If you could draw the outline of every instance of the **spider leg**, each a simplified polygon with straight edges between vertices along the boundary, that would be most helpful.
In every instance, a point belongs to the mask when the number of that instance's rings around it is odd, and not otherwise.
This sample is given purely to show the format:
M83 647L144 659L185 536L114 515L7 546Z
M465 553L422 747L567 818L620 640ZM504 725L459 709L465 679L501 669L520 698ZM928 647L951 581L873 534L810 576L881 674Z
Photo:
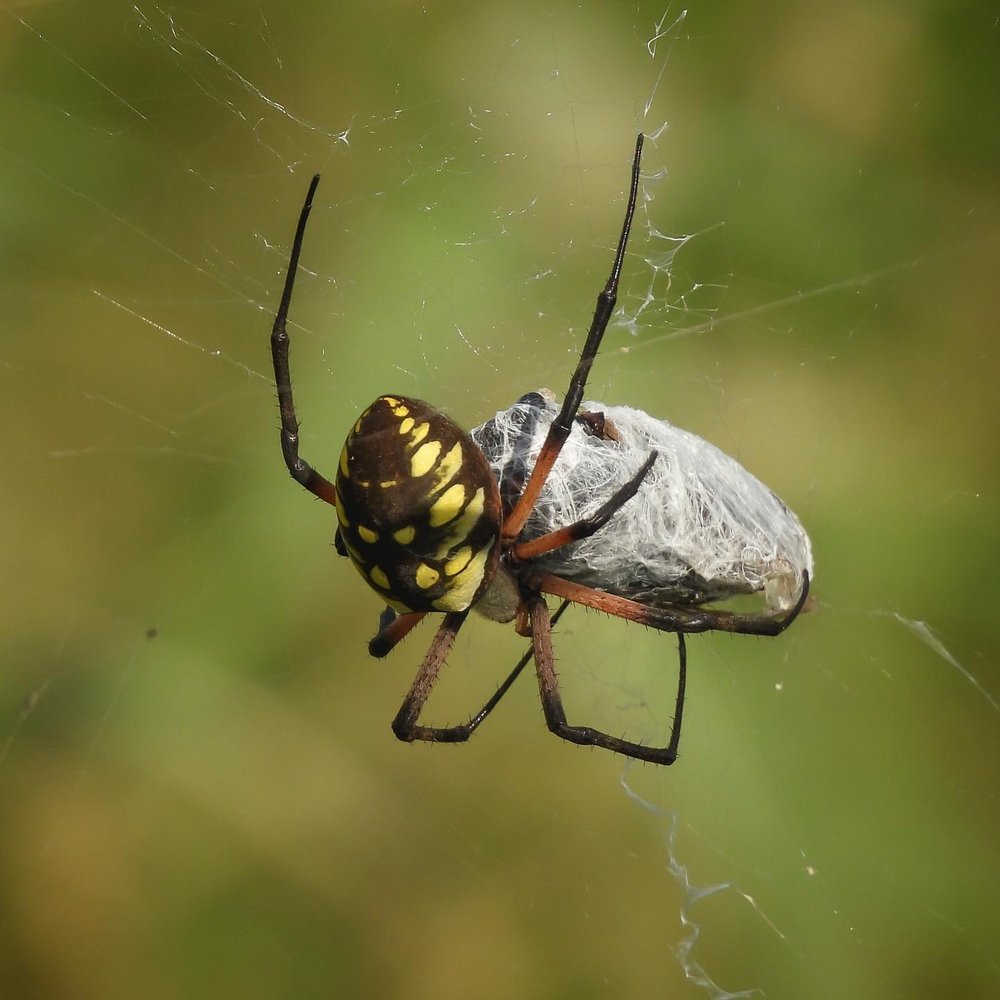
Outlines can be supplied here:
M546 593L662 631L693 633L712 631L768 636L776 636L785 630L795 619L801 611L809 592L809 574L804 570L800 595L795 605L787 611L753 614L739 614L727 611L703 608L662 608L650 606L580 585L550 574L541 574L530 579L530 585Z
M679 679L675 713L668 745L660 748L647 746L609 735L590 727L570 725L567 721L559 690L551 642L551 623L544 597L536 594L528 601L531 618L534 653L541 701L548 728L557 736L575 744L597 746L633 758L668 766L677 759L686 684L686 648L683 633L678 633Z
M508 676L479 712L474 715L465 726L455 727L457 729L467 730L467 738L491 712L496 705L506 693L534 655L533 645L524 654ZM563 601L551 619L551 624L555 624L570 605L570 601Z
M634 477L617 490L614 494L591 515L577 521L572 524L529 541L515 544L510 551L515 559L528 560L575 541L591 536L603 527L617 511L634 496L658 457L658 453L654 449Z
M463 611L447 613L392 724L393 733L402 741L410 742L416 740L441 741L448 742L446 731L418 725L417 721L423 706L429 696L459 630L469 614L469 608Z
M308 490L327 503L334 504L336 500L335 485L313 469L298 453L299 439L299 427L295 412L289 365L289 339L286 324L304 233L314 194L320 179L318 174L312 178L297 225L282 295L271 333L271 350L281 418L281 449L287 468L294 479Z
M503 526L503 539L509 541L517 537L535 504L566 439L570 433L575 416L581 404L587 379L615 306L621 270L634 214L639 184L641 154L644 137L640 132L637 138L632 166L630 189L623 225L611 273L605 286L598 295L593 317L584 348L570 381L560 412L552 423L524 490Z
M409 731L410 735L401 735L396 729L396 722L392 724L398 738L408 741L418 739L434 742L465 742L493 710L511 687L533 656L533 648L529 647L510 673L481 709L464 724L448 727L425 727L413 725ZM551 618L551 624L555 624L572 602L564 601ZM421 706L429 693L429 687L421 702ZM397 722L404 713L401 709ZM412 716L412 723L416 722L416 716Z
M398 615L390 608L386 606L380 617L378 633L369 642L368 648L371 656L378 658L382 658L388 655L403 638L426 616L426 612L421 612Z

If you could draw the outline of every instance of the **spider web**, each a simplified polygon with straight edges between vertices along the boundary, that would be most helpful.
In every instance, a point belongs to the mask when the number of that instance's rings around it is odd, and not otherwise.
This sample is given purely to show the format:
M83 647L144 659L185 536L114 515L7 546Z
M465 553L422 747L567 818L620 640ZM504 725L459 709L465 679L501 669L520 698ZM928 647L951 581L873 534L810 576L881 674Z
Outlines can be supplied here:
M997 629L996 283L998 226L995 15L980 7L653 6L544 1L528 6L368 8L226 2L196 9L122 2L3 8L4 345L0 358L6 414L4 685L0 689L0 979L11 996L439 996L990 997L1000 990L996 776L1000 706ZM309 176L323 173L291 313L292 361L306 457L329 470L359 409L387 390L429 399L469 427L535 387L563 392L618 236L632 141L646 131L641 200L616 314L587 395L634 406L698 433L738 459L792 505L813 537L818 606L778 640L693 636L681 761L666 770L564 745L545 731L531 679L523 679L466 747L402 747L387 729L431 633L424 627L383 664L364 655L380 607L332 548L333 514L293 487L281 467L267 338L295 219ZM673 641L573 608L555 635L569 718L652 743L667 731L676 675ZM513 632L481 621L464 630L429 709L438 724L460 721L490 693L524 648Z

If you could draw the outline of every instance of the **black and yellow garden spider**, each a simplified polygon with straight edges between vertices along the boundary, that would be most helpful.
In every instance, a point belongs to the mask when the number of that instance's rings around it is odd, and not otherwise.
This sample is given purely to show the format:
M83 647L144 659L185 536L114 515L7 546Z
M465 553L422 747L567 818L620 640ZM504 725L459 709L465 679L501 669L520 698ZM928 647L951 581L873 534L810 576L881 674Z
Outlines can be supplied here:
M728 457L777 514L791 519L792 553L776 556L784 579L791 578L798 594L776 609L747 615L702 607L704 601L760 587L746 584L743 569L738 584L710 585L696 569L685 564L682 583L638 601L627 587L580 582L544 566L552 557L599 532L636 497L661 455L647 446L635 472L594 509L569 524L546 526L530 538L524 531L571 433L582 434L595 447L617 448L618 430L599 412L581 410L585 385L613 311L637 197L643 136L636 138L627 208L610 276L599 295L586 341L561 407L549 421L532 467L488 456L459 425L425 402L397 394L382 395L361 414L348 435L333 484L299 456L298 424L293 401L286 322L304 234L319 176L312 178L294 237L285 284L272 330L271 347L280 410L282 455L293 479L338 510L337 546L388 606L368 651L375 657L386 656L428 612L444 612L443 620L391 727L401 741L461 742L468 739L504 695L533 656L545 720L552 733L573 743L601 747L633 758L669 765L677 758L686 683L686 634L710 631L775 636L798 616L808 593L811 557L802 527L781 502ZM554 668L551 630L571 602L678 635L679 683L668 745L650 747L567 721ZM465 724L447 727L422 726L418 718L458 633L472 607L498 622L515 622L518 633L531 637L531 647L489 701ZM560 609L551 618L544 594L562 598ZM757 528L753 549L769 532ZM490 460L502 469L498 481ZM530 404L539 413L544 404Z

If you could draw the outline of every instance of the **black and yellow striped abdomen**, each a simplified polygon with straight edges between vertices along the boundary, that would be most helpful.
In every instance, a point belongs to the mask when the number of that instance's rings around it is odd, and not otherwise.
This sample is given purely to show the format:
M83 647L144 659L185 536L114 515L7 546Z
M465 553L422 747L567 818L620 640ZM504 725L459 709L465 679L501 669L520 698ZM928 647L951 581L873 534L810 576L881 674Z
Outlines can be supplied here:
M364 411L349 434L341 454L336 480L337 506L341 538L360 575L391 605L399 611L459 611L469 607L494 575L499 557L501 506L496 480L482 453L466 432L449 418L422 401L399 396L382 396Z

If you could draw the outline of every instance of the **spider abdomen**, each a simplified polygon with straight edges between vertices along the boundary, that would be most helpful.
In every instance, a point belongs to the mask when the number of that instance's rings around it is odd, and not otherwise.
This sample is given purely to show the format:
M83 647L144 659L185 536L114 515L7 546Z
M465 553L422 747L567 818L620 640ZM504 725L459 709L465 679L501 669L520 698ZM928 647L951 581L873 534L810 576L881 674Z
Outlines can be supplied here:
M362 413L349 434L340 457L336 483L339 530L349 556L365 580L391 605L401 611L460 611L470 606L495 572L499 556L500 502L496 481L481 451L455 422L421 400L387 394L379 398Z

